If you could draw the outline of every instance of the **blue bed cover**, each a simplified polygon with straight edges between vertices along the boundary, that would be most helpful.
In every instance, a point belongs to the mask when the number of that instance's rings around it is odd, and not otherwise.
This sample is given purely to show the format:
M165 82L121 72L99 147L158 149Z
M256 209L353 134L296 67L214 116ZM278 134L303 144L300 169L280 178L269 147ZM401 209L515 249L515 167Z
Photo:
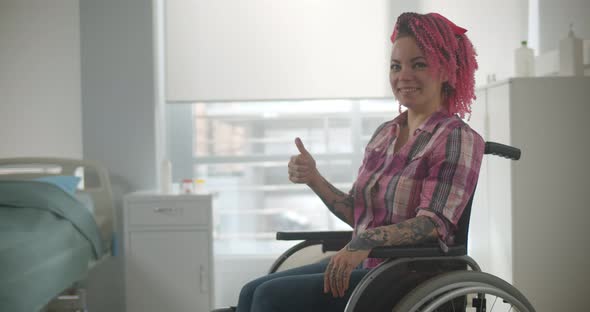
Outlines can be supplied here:
M33 181L0 181L0 311L21 312L38 311L52 298L68 287L74 282L83 279L87 273L89 263L101 257L102 251L100 232L92 215L79 201L56 186L48 183Z

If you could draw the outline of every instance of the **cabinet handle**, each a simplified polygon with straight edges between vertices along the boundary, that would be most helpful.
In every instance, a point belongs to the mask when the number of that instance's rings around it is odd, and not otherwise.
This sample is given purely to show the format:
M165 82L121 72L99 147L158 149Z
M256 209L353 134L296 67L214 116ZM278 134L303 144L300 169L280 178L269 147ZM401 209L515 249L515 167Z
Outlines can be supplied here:
M200 270L199 274L200 286L201 293L208 293L209 289L209 283L208 274L203 265L200 265Z
M154 212L159 213L170 213L174 211L174 209L169 207L165 208L154 208Z

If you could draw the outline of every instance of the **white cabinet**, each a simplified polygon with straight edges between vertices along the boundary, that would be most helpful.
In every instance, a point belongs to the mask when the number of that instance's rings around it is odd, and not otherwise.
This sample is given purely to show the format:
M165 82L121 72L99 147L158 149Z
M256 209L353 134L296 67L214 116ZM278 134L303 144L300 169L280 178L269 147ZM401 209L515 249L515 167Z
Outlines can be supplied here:
M125 263L126 285L126 312L159 312L163 311L178 312L203 312L211 310L213 301L212 220L211 195L164 195L153 193L134 193L126 196L124 206Z
M477 90L477 101L473 108L477 124L483 123L483 135L485 139L515 146L522 149L522 159L516 162L489 155L485 158L476 197L474 201L471 240L473 255L485 271L499 276L512 283L526 295L539 312L562 311L584 311L588 309L584 299L590 289L590 250L587 231L590 212L588 201L588 178L590 174L588 159L590 152L590 104L590 77L544 77L540 78L517 78L493 84Z

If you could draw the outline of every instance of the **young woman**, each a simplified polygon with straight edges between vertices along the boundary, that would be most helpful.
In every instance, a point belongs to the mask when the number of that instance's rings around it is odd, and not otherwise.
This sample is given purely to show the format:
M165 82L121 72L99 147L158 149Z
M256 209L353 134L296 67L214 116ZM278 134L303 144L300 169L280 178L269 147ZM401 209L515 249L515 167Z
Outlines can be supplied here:
M353 227L353 239L328 262L313 264L265 276L248 283L241 291L237 312L302 311L343 311L353 289L368 271L380 263L380 259L367 258L372 248L379 246L411 245L437 240L443 250L452 242L457 223L475 187L484 151L484 140L462 120L469 113L474 94L474 73L477 68L476 53L463 28L457 26L439 14L403 13L398 19L391 37L392 45L390 72L390 82L393 93L398 102L407 109L396 118L379 126L366 148L363 161L352 189L347 193L340 191L322 177L311 154L298 137L294 140L300 154L292 157L288 165L289 179L294 183L306 183L335 215Z

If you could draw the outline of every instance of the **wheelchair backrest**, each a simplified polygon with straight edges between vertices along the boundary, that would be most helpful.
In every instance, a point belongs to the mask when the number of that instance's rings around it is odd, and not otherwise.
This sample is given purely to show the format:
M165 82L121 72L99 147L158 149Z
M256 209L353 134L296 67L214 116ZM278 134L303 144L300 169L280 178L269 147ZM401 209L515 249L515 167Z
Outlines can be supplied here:
M467 246L468 240L468 235L471 211L473 199L477 188L477 184L466 206L458 223L458 227L455 238L455 244ZM521 155L521 150L517 148L510 146L494 142L486 142L484 154L487 155L494 155L502 157L513 160L519 160Z
M455 237L455 244L467 246L468 239L468 235L471 211L473 199L477 188L477 184L464 210L458 223L458 228Z

